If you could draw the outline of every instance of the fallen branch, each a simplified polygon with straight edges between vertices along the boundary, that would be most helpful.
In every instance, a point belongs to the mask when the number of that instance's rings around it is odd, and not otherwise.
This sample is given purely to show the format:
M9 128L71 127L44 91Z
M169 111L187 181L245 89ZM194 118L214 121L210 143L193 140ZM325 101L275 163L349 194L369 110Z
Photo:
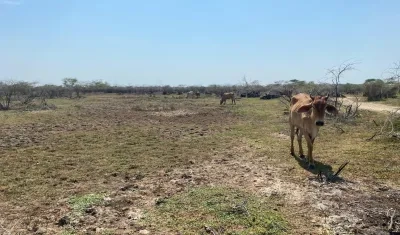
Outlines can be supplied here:
M338 176L342 170L346 167L349 162L345 162L347 163L342 164L339 168L337 172L333 175L334 177L338 177Z
M366 139L367 141L371 141L374 137L378 135L379 132L377 132L373 134L370 138Z
M389 231L392 231L393 223L393 219L395 215L396 211L395 209L391 208L387 211L387 216L390 218L388 228ZM393 211L392 215L388 214L391 212L389 211Z
M325 182L333 182L338 179L339 175L346 166L348 165L349 161L346 162L340 166L338 170L337 170L335 174L331 174L330 172L324 172L320 170L318 173L317 178L320 182L324 182L324 176L325 178Z
M400 108L389 113L384 123L381 127L380 130L376 131L370 138L366 139L368 141L372 140L375 137L381 135L389 136L394 137L400 137L400 135L397 134L398 130L396 132L395 127L395 126L393 123L396 118L400 118L397 113L400 111ZM374 124L378 127L379 127L375 120L373 120Z

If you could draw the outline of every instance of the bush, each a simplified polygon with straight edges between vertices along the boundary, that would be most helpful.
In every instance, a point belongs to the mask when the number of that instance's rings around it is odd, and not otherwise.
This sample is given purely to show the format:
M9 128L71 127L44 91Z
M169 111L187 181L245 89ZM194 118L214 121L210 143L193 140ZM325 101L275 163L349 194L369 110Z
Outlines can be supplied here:
M370 101L378 101L387 98L394 98L396 97L397 89L394 85L385 83L383 80L379 79L369 79L365 81L364 85L364 89L363 96L367 97L369 102Z

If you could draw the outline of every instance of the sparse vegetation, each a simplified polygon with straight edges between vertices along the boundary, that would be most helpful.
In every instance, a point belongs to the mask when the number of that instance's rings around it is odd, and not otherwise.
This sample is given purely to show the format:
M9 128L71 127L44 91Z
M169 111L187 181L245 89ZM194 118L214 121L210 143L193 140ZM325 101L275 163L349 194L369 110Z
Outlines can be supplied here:
M282 229L290 234L319 233L321 226L326 226L333 232L343 227L356 228L362 231L379 231L388 220L379 213L390 207L400 211L396 186L400 184L400 170L398 166L398 140L375 139L366 142L375 126L373 119L379 124L385 120L385 114L361 110L359 116L352 123L340 123L343 133L333 126L333 120L328 120L316 142L315 154L317 160L315 172L307 171L303 163L289 156L288 124L284 108L278 100L241 99L233 106L220 107L218 97L209 97L197 99L176 99L173 95L152 97L133 95L87 95L82 99L51 99L58 109L44 112L26 112L12 111L0 113L3 122L2 129L0 166L1 216L2 226L8 231L22 231L47 230L49 234L57 234L70 228L70 232L89 230L94 226L120 234L124 227L134 233L145 229L156 235L175 228L169 223L152 226L142 223L143 214L156 217L164 213L173 213L177 208L164 208L162 202L156 207L155 202L157 198L165 198L166 205L176 205L187 196L188 189L199 190L193 197L199 200L188 203L194 207L201 205L201 196L218 199L222 208L230 208L243 219L237 220L225 217L216 224L235 232L234 225L247 221L245 214L248 207L250 215L259 213L272 221L283 221L279 218L290 218ZM344 180L334 184L314 187L319 172L334 173L347 160L351 161L339 175ZM91 204L95 213L83 213L78 221L62 226L63 218L81 210ZM224 200L209 189L215 184L224 186L221 192L231 199L237 193L244 196L239 200ZM332 220L344 212L349 213L355 218L367 217L362 224L352 223L340 219ZM102 203L99 195L82 199L81 195L89 195L94 192L105 192L110 198L106 205ZM176 211L182 214L178 221L193 220L200 226L199 218L184 211ZM336 204L340 210L333 206L324 209L325 218L315 204L329 205ZM186 230L207 232L205 227L189 226ZM253 227L236 227L237 231L264 227L257 224ZM221 231L211 223L205 225L212 231ZM394 217L393 227L397 229L398 217ZM206 214L210 207L197 208ZM351 182L356 182L361 189L354 189ZM247 205L243 203L243 197L248 199ZM264 210L255 210L259 204ZM317 226L308 226L311 220ZM222 215L215 211L216 219ZM331 190L341 193L332 195ZM78 195L74 200L71 195Z
M105 196L104 194L87 194L85 195L79 196L75 196L69 199L69 204L72 208L72 212L77 215L80 215L84 213L86 209L90 208L92 206L99 205L103 200Z
M202 187L198 188L190 189L186 192L178 194L161 202L147 214L145 221L153 227L162 229L159 232L168 231L173 233L192 234L207 234L213 231L217 234L285 234L288 230L287 223L278 212L274 211L272 206L267 199L258 198L248 193L245 193L238 190L220 187Z

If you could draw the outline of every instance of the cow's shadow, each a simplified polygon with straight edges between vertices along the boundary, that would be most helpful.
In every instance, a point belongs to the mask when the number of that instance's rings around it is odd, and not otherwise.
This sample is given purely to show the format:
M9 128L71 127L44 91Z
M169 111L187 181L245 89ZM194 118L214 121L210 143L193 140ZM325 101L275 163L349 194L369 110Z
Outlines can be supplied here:
M296 155L293 156L301 167L306 170L316 175L320 173L320 172L324 172L326 174L330 175L334 174L333 170L331 165L325 164L314 159L315 167L312 169L309 168L307 160L306 161L307 157L306 157L303 159Z
M323 176L325 177L325 181L328 181L332 183L337 183L344 182L343 178L341 178L338 174L341 172L334 172L331 165L325 164L321 162L314 160L315 166L313 169L310 169L306 160L301 158L296 155L294 156L293 156L301 167L311 173L319 177L315 178L321 181L324 181ZM343 169L347 163L341 166Z

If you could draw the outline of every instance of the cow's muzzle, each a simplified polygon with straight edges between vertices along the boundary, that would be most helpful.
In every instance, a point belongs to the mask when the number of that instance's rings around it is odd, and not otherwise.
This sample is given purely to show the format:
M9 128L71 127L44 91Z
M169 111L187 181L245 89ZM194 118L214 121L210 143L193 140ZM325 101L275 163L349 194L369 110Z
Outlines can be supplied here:
M324 122L322 121L316 121L316 126L323 126L324 124Z

